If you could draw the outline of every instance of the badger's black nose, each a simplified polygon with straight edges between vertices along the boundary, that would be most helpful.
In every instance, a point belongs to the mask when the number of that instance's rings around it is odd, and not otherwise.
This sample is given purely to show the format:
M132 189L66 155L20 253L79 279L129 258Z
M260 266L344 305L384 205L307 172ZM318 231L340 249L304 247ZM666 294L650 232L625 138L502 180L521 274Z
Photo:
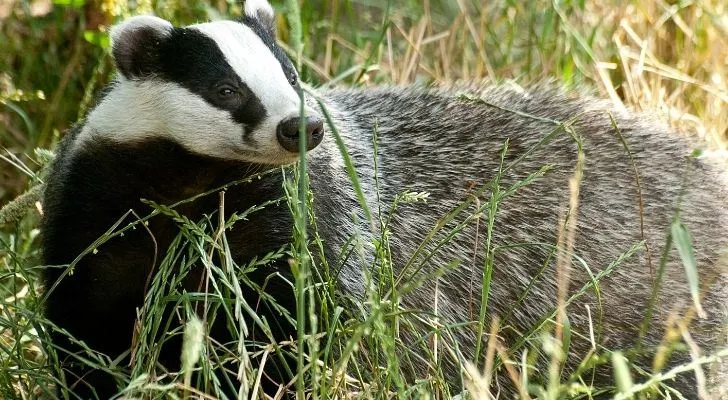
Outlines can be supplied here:
M277 138L282 147L288 151L296 153L299 151L299 143L300 117L292 117L279 123L277 130ZM305 125L306 137L306 146L308 151L314 148L322 141L324 132L323 123L319 117L313 116L307 116Z

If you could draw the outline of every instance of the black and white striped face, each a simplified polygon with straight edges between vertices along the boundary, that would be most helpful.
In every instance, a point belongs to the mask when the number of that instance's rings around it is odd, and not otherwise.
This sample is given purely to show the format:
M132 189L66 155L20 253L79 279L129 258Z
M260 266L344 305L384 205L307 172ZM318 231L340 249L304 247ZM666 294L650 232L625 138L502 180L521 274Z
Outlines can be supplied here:
M245 15L240 22L220 21L176 28L165 20L150 16L133 17L114 27L111 32L113 54L120 76L110 92L88 117L82 136L104 135L119 142L141 142L152 137L161 136L174 140L191 151L213 157L269 164L287 164L298 158L300 104L298 75L291 62L276 44L273 10L266 0L246 0ZM319 116L307 106L305 113L308 149L312 149L322 140L323 125Z

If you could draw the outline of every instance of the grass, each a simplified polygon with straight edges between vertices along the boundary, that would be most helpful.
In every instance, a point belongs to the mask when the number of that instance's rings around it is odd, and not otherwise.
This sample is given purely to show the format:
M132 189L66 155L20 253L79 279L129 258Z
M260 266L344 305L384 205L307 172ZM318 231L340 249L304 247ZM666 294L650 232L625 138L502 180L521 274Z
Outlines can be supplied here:
M281 43L296 57L304 80L315 85L371 86L384 84L443 83L484 79L526 82L552 79L568 86L580 86L612 99L616 106L659 112L680 130L697 134L715 150L725 149L728 130L728 7L720 0L667 2L613 1L434 1L316 0L303 3L276 0ZM202 372L170 371L159 380L153 379L158 347L150 338L167 327L163 311L174 306L191 319L196 302L202 301L207 319L256 314L241 293L243 285L252 285L273 308L276 302L245 278L245 272L285 255L282 250L240 266L231 261L223 227L244 222L244 215L219 214L220 220L188 221L170 207L151 205L153 212L177 220L181 234L164 256L141 313L143 324L129 370L89 351L86 361L120 373L131 396L154 395L169 391L180 398L196 397L195 388L226 387L213 372L220 366L237 370L252 388L243 397L255 394L260 376L250 368L249 358L292 357L307 380L291 380L291 389L315 398L451 397L459 393L447 385L437 360L460 352L449 328L430 315L400 309L399 299L419 284L417 280L394 275L386 233L368 243L364 239L352 240L353 250L341 257L360 257L356 247L373 244L381 269L372 277L363 302L342 298L331 284L333 272L325 265L312 264L324 247L313 229L308 235L303 227L315 223L305 179L305 163L288 179L287 200L297 221L293 248L299 309L289 318L298 325L298 336L286 344L261 343L248 353L242 343L246 326L229 327L243 361L196 332L195 323L172 334L186 336L189 365L198 364ZM137 1L15 0L0 5L0 205L42 182L41 168L50 155L35 148L52 148L65 130L91 106L94 96L113 76L105 33L108 26L131 14L151 11L180 25L241 12L239 3L189 0ZM52 398L53 378L48 372L57 366L55 351L45 352L40 345L45 330L53 328L42 318L43 291L38 282L38 210L34 205L16 221L0 225L0 399ZM584 399L591 364L612 362L619 373L614 383L626 393L652 393L676 371L644 376L636 385L629 376L636 374L618 353L601 352L585 355L581 375L559 376L559 346L571 333L568 326L554 337L534 328L529 340L507 349L495 339L486 340L478 368L469 368L474 378L469 392L489 398L494 370L503 363L514 381L527 382L522 366L534 362L521 357L523 348L545 349L553 363L541 386L531 381L531 396L556 399L569 393ZM207 266L213 288L209 297L177 292L173 282L182 278L194 261ZM512 188L504 188L478 207L484 217L479 221L489 253L495 212ZM430 326L433 335L415 344L427 360L404 350L400 334L416 323ZM391 204L381 204L379 225L386 227L395 211L409 202L422 201L426 194L405 192ZM447 224L463 210L458 207L427 235L430 244L442 245L458 231ZM563 231L553 254L559 266L572 240L574 218L564 218ZM406 370L424 362L432 372L432 379L406 384ZM488 321L485 306L479 316L478 336L499 330L499 321ZM591 287L584 287L560 301L570 304ZM605 275L638 248L632 248L605 270ZM543 321L564 320L561 307ZM693 364L708 363L711 355L693 360ZM575 174L573 199L578 197L578 178ZM427 257L429 249L424 245L416 254ZM262 327L269 322L253 319Z

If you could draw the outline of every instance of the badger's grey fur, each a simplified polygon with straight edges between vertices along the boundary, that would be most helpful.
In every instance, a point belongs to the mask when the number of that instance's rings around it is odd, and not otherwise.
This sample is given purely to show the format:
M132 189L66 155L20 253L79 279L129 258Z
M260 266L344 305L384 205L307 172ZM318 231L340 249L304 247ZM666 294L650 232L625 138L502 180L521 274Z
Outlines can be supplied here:
M599 302L592 287L567 309L573 335L566 374L590 348L588 305L598 344L612 350L635 347L674 216L692 233L706 317L687 317L691 337L707 354L721 349L726 337L728 278L721 256L727 242L726 182L721 172L706 161L689 157L688 143L646 115L612 110L606 102L541 85L523 89L514 85L482 86L447 89L397 88L318 91L319 96L351 155L370 210L389 204L405 189L430 193L427 201L399 206L389 226L393 266L399 272L438 221L469 198L471 203L446 226L446 231L467 220L464 229L440 249L430 244L415 262L424 278L439 270L448 271L438 279L429 279L401 300L401 307L436 314L442 324L477 321L480 304L488 213L473 219L477 206L488 203L492 179L509 164L498 184L503 191L546 166L549 170L498 203L491 246L495 250L487 319L504 318L499 336L508 347L554 310L556 298L555 246L561 219L569 206L569 181L577 164L577 139L583 140L584 163L577 218L570 294L580 289L636 245L646 243L599 282ZM153 17L135 18L112 31L120 77L83 124L67 136L60 147L45 191L44 250L47 264L67 264L130 209L144 214L143 198L168 205L251 173L295 161L295 138L279 131L297 107L295 73L272 42L272 11L266 1L249 1L244 24L221 22L181 30ZM70 277L53 268L46 275L49 287L59 280L47 303L50 320L113 358L129 347L136 309L143 299L147 276L154 271L154 246L145 230L136 230L99 247L98 253L81 258ZM338 285L343 293L362 296L366 284L361 257L350 257L339 267L336 256L353 235L370 244L381 228L364 219L341 154L329 132L307 158L318 229L333 267L340 268ZM642 341L646 351L634 361L649 370L654 348L660 344L669 317L695 314L679 253L674 248L668 252L651 325ZM282 247L290 240L291 218L285 205L267 207L228 233L228 240L239 263ZM227 189L226 211L239 211L282 195L280 174L269 174L263 179ZM215 56L222 54L231 67L220 72L204 60L190 61L190 67L210 74L190 77L164 58L193 53L200 42ZM452 386L461 384L460 362L473 357L475 328L454 328L465 360L442 356ZM115 392L114 383L70 362L65 366L78 380L90 383L102 397ZM218 208L217 198L207 197L185 205L177 211L195 221ZM175 235L176 224L157 216L148 226L163 251ZM682 373L673 385L689 397L697 397L695 373ZM285 307L294 308L289 286L274 279L268 286ZM309 106L309 139L317 143L322 110ZM274 68L263 87L254 83L263 69L241 65L261 60ZM261 283L272 271L289 272L284 261L256 272ZM720 367L709 379L716 392L728 386ZM246 102L231 103L227 87L246 92ZM505 394L515 390L504 373L498 383ZM669 366L691 361L686 352L677 352ZM597 369L596 382L612 380L608 369ZM246 115L245 103L260 107L262 115ZM207 93L207 86L223 80L224 90ZM77 349L61 335L54 336L57 345ZM200 274L186 281L187 288L198 288ZM420 334L403 330L405 344ZM81 395L89 395L82 382L75 387ZM292 329L283 329L279 337L292 337ZM415 371L412 379L424 377L429 371ZM462 91L482 101L459 98ZM364 260L374 259L366 248ZM229 56L238 50L241 61ZM434 250L433 258L421 257ZM118 115L128 109L134 115ZM501 162L505 142L509 146Z
M542 147L537 143L556 128L549 120L573 122L573 131L582 138L585 161L579 201L574 254L582 259L572 264L571 294L644 239L646 247L624 261L600 283L601 305L596 303L593 290L567 308L573 331L588 335L587 304L595 325L602 321L601 344L612 350L633 347L648 304L671 222L676 212L693 236L693 244L701 275L702 302L709 315L704 319L694 317L689 330L694 340L707 350L720 348L726 337L727 277L721 257L726 244L726 188L723 174L703 161L688 158L690 146L647 115L613 111L607 102L585 97L574 97L544 85L523 90L507 86L470 89L489 105L463 103L453 90L380 89L360 91L335 91L322 94L329 105L336 108L335 119L346 136L369 196L375 195L371 160L373 132L378 136L378 182L381 199L391 201L403 188L431 193L428 202L409 205L398 210L392 224L392 249L396 266L402 266L438 220L463 201L476 188L491 181L501 167L537 148L500 179L501 191L547 165L552 167L544 176L501 201L497 209L492 247L501 249L496 253L488 311L490 317L510 315L501 333L508 345L555 308L557 274L552 266L535 279L553 249L562 216L569 203L569 180L574 173L578 153L575 141L563 131ZM443 268L455 259L462 265L439 279L439 314L444 322L470 321L469 304L479 306L484 258L484 223L481 219L480 240L474 222L427 263L428 268ZM681 317L693 312L685 272L676 249L670 251L650 331L643 341L649 348L660 345L670 315ZM405 301L404 307L432 311L435 282L429 279ZM322 183L315 176L322 159L337 159L337 153L324 144L311 158L313 193ZM683 374L675 386L696 397L693 374ZM585 355L591 343L578 337L571 342L574 354ZM473 333L465 328L458 337L463 348L473 348ZM638 190L635 169L613 124L611 114L627 144L642 185ZM534 278L537 283L520 306L512 308ZM346 265L343 277L360 277L357 265ZM322 226L342 226L321 210ZM348 292L360 289L361 281L346 282ZM507 138L509 148L503 165L500 155ZM474 213L475 203L458 220ZM516 110L542 119L527 117L507 110ZM725 375L714 379L726 386ZM487 203L490 192L485 193L480 202ZM475 286L474 300L467 296ZM335 237L333 230L324 237Z

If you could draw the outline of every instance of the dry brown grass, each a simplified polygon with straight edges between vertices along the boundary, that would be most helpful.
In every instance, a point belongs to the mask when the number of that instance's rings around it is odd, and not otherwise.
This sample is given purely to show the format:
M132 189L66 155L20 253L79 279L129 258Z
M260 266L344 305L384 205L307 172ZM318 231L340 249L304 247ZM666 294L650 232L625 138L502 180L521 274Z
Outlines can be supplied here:
M326 51L309 54L306 64L319 79L327 81L352 65L368 70L356 84L433 82L442 83L460 81L513 79L520 82L554 78L568 84L587 84L617 104L640 110L658 111L681 129L697 132L714 149L725 149L728 129L728 5L721 0L692 1L673 6L664 1L625 1L601 0L585 2L584 6L557 6L547 1L518 2L512 5L496 2L453 1L449 8L438 2L425 0L420 15L413 15L408 8L392 7L390 24L379 47L370 40L359 46L336 25L319 37ZM369 14L362 10L363 22L353 30L381 21L384 5ZM333 0L325 3L332 9L341 9L346 2ZM371 63L372 54L380 61Z

